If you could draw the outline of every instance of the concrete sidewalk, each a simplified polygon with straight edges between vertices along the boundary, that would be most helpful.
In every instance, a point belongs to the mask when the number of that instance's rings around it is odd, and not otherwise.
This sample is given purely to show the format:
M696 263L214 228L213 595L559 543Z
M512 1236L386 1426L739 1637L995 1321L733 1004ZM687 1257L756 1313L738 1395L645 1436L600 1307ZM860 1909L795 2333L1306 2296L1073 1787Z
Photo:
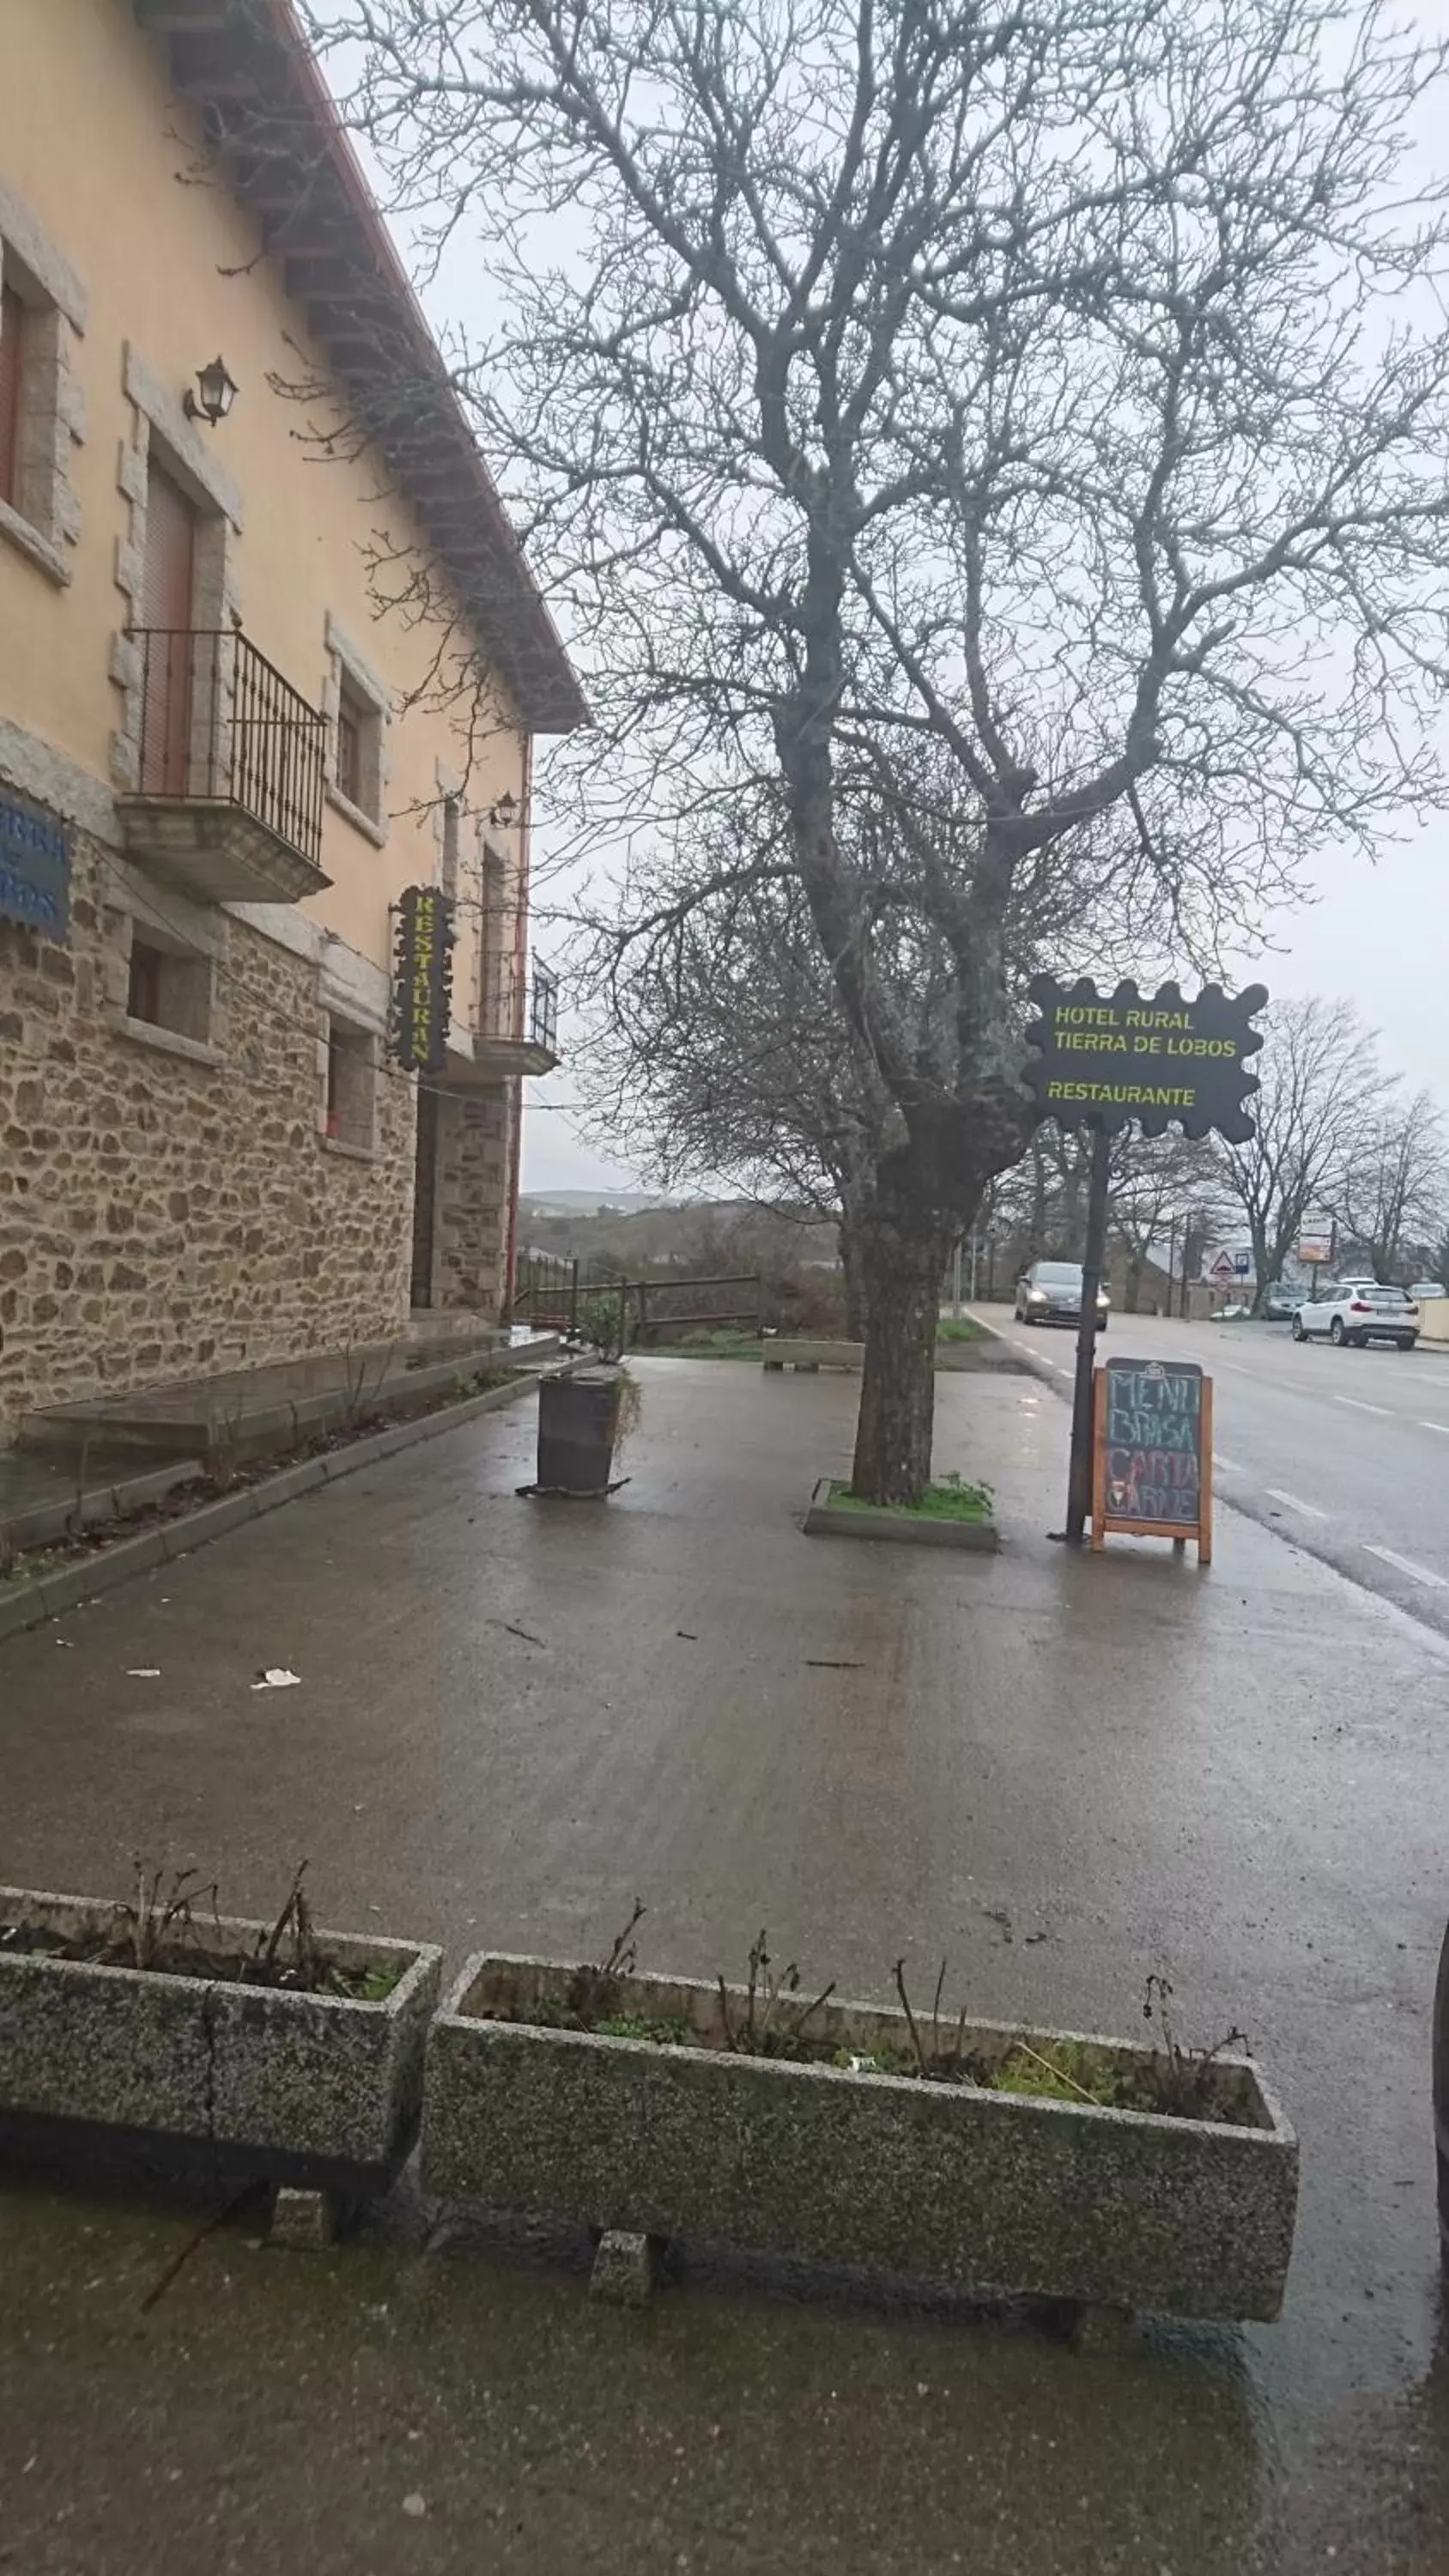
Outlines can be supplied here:
M146 2321L135 2302L190 2222L159 2205L98 2207L18 2185L0 2199L0 2564L70 2571L152 2568L458 2569L1032 2571L1441 2570L1449 2551L1449 2369L1442 2358L1428 2107L1428 2008L1448 1895L1442 1645L1246 1521L1224 1514L1210 1573L1145 1542L1088 1562L1051 1547L1065 1475L1064 1409L1034 1381L990 1373L940 1380L938 1461L994 1483L1007 1544L995 1560L801 1538L795 1525L815 1477L848 1462L854 1383L664 1360L643 1366L646 1421L607 1511L516 1501L531 1466L532 1412L495 1417L295 1506L61 1624L0 1645L0 1879L120 1893L136 1851L216 1871L235 1911L267 1911L305 1853L323 1921L570 1955L604 1942L641 1894L644 1964L734 1973L760 1925L812 1975L884 1997L897 1955L985 2012L1131 2032L1149 1969L1170 1974L1188 2037L1245 2027L1303 2135L1303 2217L1284 2321L1240 2335L1159 2330L1123 2362L1085 2362L1022 2327L787 2300L783 2283L692 2277L643 2322L593 2315L570 2271L403 2210L334 2260L310 2264L213 2239ZM302 1689L252 1695L256 1669L290 1663Z

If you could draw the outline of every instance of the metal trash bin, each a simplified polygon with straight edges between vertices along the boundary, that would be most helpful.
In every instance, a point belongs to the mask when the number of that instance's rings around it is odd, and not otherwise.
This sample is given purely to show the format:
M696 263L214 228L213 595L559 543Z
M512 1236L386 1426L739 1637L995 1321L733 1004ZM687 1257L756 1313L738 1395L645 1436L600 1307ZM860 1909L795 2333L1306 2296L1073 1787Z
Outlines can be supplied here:
M619 1372L615 1368L596 1367L545 1379L540 1382L536 1479L537 1489L582 1494L605 1493L611 1480L619 1398Z

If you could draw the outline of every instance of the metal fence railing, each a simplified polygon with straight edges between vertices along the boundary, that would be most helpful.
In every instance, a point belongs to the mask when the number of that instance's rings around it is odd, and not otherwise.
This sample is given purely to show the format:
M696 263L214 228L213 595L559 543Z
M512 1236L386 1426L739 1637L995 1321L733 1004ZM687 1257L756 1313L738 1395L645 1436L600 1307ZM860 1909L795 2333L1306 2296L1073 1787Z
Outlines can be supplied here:
M141 703L139 785L142 796L162 800L226 802L239 807L315 865L321 855L326 721L239 631L140 629L130 638L139 650Z
M536 960L529 965L514 956L491 951L485 931L479 1035L491 1042L526 1043L556 1054L558 1025L558 983L552 971Z
M510 1312L511 1323L538 1330L558 1332L572 1339L579 1335L581 1283L580 1264L576 1258L524 1252L518 1259Z
M763 1326L761 1284L759 1274L626 1281L585 1273L578 1259L525 1252L518 1261L511 1311L512 1323L584 1338L615 1351L653 1346L671 1335L715 1331L729 1327L758 1336Z

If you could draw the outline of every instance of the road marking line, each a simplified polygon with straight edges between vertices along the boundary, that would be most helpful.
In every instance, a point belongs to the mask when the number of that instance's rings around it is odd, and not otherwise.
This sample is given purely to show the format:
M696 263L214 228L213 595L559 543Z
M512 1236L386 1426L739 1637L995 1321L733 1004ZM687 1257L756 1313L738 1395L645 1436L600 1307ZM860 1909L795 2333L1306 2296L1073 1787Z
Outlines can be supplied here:
M1332 1399L1341 1405L1367 1413L1391 1418L1391 1409L1359 1400L1337 1395Z
M1365 1549L1422 1585L1449 1590L1449 1580L1388 1548L1364 1542Z
M1449 1424L1439 1422L1421 1418L1418 1426L1428 1428L1437 1432L1449 1434Z
M1212 1462L1215 1469L1226 1472L1235 1473L1243 1472L1238 1463L1218 1452L1214 1452Z
M1266 1490L1272 1498L1307 1516L1326 1521L1332 1516L1326 1511L1306 1502L1283 1489L1267 1488Z

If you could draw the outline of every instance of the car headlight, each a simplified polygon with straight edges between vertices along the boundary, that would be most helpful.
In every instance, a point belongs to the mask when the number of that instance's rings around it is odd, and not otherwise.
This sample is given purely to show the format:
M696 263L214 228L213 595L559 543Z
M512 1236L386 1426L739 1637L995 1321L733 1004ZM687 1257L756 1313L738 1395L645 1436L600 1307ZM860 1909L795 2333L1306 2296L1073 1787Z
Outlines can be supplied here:
M1048 1302L1046 1294L1043 1290L1033 1287L1027 1293L1027 1303L1045 1304Z

